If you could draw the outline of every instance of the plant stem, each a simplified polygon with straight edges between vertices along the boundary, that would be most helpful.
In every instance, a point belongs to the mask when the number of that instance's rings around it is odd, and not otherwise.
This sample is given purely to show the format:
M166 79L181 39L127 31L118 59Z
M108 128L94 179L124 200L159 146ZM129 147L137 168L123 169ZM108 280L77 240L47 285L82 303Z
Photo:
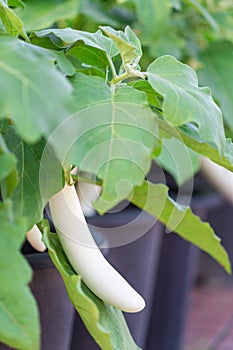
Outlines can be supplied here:
M113 79L117 77L117 75L114 64L113 64L112 60L109 56L108 54L107 57L112 74L113 78Z
M113 78L111 82L111 84L116 84L130 77L131 76L129 72L127 71L122 74Z

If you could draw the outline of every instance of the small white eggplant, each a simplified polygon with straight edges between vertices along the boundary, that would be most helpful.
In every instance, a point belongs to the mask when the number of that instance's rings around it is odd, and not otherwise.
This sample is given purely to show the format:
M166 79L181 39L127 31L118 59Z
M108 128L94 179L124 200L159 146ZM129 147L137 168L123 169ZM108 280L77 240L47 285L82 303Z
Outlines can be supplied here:
M51 214L55 227L64 250L71 264L76 272L81 275L83 280L90 289L100 298L104 301L126 312L140 312L145 306L145 301L113 267L106 260L97 246L90 232L83 213L74 185L65 185L64 189L53 196L49 201Z
M204 157L201 157L201 169L203 173L206 177L216 188L225 198L233 204L233 173L221 166Z
M32 229L27 232L26 237L28 241L34 249L40 252L44 252L46 249L46 247L42 240L42 234L37 225L35 225L31 228Z

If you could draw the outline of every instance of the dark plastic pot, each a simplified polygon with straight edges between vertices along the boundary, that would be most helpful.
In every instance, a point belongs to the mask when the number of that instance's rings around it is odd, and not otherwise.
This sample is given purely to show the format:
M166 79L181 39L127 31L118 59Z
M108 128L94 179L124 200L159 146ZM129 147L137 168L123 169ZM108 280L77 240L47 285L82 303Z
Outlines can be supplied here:
M140 226L142 230L146 227L150 227L142 237L131 243L122 246L109 249L109 253L107 254L107 258L116 268L143 296L147 302L147 306L142 312L135 314L125 314L128 325L133 337L138 345L143 348L145 346L151 313L159 257L160 253L161 235L162 225L159 223L154 224L154 219L145 213L140 217L138 221L133 220L139 216L140 212L137 208L125 209L120 213L112 215L106 215L102 217L98 216L89 219L89 223L97 227L100 232L108 238L108 228L123 227L120 234L125 235L133 236ZM81 322L78 315L76 315L71 350L85 349L92 350L100 349L88 334ZM130 227L126 224L129 222L133 223ZM118 235L116 230L115 235Z
M41 350L70 350L70 343L73 319L74 315L73 307L68 297L62 280L50 259L47 253L37 253L35 254L29 254L25 256L33 269L33 279L30 285L39 307L41 327ZM0 344L0 350L11 349L3 344Z
M207 218L208 221L214 229L218 236L222 239L222 243L228 253L232 268L233 268L233 236L232 232L233 222L233 205L229 203L222 197L221 203L219 207L208 211ZM219 264L206 254L202 251L200 258L200 266L199 266L197 282L203 284L208 284L209 282L217 284L221 283L227 286L232 286L233 282L232 275L228 275Z
M199 263L200 250L193 245L182 239L176 234L171 233L164 234L161 251L161 256L159 264L158 278L156 282L154 301L148 336L146 350L154 350L156 346L160 350L180 350L182 347L182 342L190 292L195 280ZM221 200L217 194L213 193L203 195L196 195L193 199L191 205L194 212L204 220L208 219L208 212L219 207Z

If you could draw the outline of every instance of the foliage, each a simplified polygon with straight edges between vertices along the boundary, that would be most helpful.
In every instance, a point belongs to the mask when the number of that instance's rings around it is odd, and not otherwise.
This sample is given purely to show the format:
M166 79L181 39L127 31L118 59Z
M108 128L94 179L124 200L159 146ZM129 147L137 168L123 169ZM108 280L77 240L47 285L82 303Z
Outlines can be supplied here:
M35 302L27 286L31 277L30 269L19 251L28 229L43 219L43 212L48 199L64 186L64 172L72 165L77 166L88 182L90 177L96 177L102 186L101 196L94 204L99 213L104 213L126 198L163 222L169 230L173 230L211 255L230 273L231 268L227 253L209 225L200 221L189 208L173 201L169 196L167 187L162 184L154 184L145 180L153 161L157 162L174 175L178 183L183 183L198 170L198 156L203 155L232 171L233 167L233 146L230 140L225 138L224 122L230 135L233 131L232 113L233 109L231 82L233 43L232 1L204 0L174 0L84 1L68 0L61 2L57 0L43 1L0 0L0 79L2 86L0 97L0 187L1 193L0 214L1 240L0 269L1 288L0 295L0 341L19 349L39 349L39 330L38 313ZM84 284L69 264L56 236L49 233L47 226L43 223L45 238L51 257L63 278L69 295L88 329L102 349L139 349L130 336L121 312L99 300ZM170 147L176 156L181 149L185 163L190 163L184 174L178 158L171 166L171 158L165 153ZM211 86L214 98L209 89L199 84ZM131 25L124 28L123 22Z

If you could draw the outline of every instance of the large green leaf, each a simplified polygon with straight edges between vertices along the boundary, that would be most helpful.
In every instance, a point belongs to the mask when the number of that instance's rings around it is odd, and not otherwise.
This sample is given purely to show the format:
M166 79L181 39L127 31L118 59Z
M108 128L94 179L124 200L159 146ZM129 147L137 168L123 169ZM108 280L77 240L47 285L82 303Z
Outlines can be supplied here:
M63 279L69 296L73 304L80 315L85 325L92 336L101 348L103 350L140 350L139 348L132 339L121 311L105 303L92 293L81 280L81 276L75 273L66 256L61 246L56 234L51 234L45 227L44 240L48 248L50 256L61 275Z
M7 115L11 115L20 135L30 142L37 141L42 134L49 135L69 114L68 103L71 97L71 86L68 81L56 68L54 63L55 59L52 54L47 50L34 46L12 37L4 35L0 37L0 79L2 88L0 94L1 116Z
M18 184L12 193L10 197L12 201L15 215L19 218L23 216L27 219L26 224L27 229L29 229L36 223L42 220L43 216L43 210L49 198L63 187L62 174L62 169L51 150L46 147L46 143L42 140L32 145L28 144L15 134L14 130L11 126L5 136L7 144L10 150L14 153L17 158L18 162L17 164L19 177L18 180Z
M15 36L20 35L26 39L27 40L28 39L23 27L23 24L19 17L15 14L13 10L11 10L3 0L0 0L0 17L5 27L7 32Z
M227 253L220 243L220 239L214 234L214 232L208 223L202 222L199 217L194 215L189 207L182 206L174 202L168 195L168 187L162 184L154 184L145 181L143 185L134 189L132 198L130 199L132 203L154 216L167 226L170 231L174 231L183 238L199 247L201 249L209 254L223 266L229 274L231 271L231 265Z
M174 128L165 121L160 119L158 120L159 128L172 137L176 138L186 145L188 147L198 153L210 159L214 162L222 166L231 171L233 171L233 144L230 139L226 140L222 148L222 154L220 155L218 150L215 146L203 141L193 127L190 125L183 126L179 128Z
M182 125L188 122L192 122L198 125L200 136L204 140L214 143L220 151L225 141L221 110L218 107L213 100L209 88L199 88L196 73L188 66L183 64L170 56L163 56L154 61L148 68L148 79L153 88L164 97L163 107L163 115L165 119L175 126Z
M214 96L219 103L221 107L225 121L231 130L233 132L233 99L232 78L232 74L229 73L233 71L233 45L229 43L225 42L219 43L214 43L210 45L208 49L207 49L201 53L200 57L203 62L202 66L198 73L199 79L201 84L208 84L211 88Z
M25 237L25 227L22 223L16 223L12 218L12 212L9 203L4 204L0 203L0 286L0 341L5 343L12 347L17 349L32 350L32 349L39 350L39 328L39 317L36 303L32 295L28 286L32 276L31 270L26 261L20 253L20 249Z
M83 109L72 116L53 136L51 140L51 144L56 151L61 162L77 165L79 169L96 175L103 180L103 189L100 199L95 203L99 211L105 211L110 207L128 196L134 186L141 184L150 168L151 162L151 154L155 147L156 141L156 132L157 126L155 117L149 108L144 107L147 103L147 97L145 93L136 90L131 87L121 86L117 88L114 93L106 84L103 79L90 77L84 75L80 73L73 79L73 84L77 97L77 102Z
M62 0L64 1L56 0L46 0L48 1L40 0L28 1L26 0L24 8L17 9L17 14L22 20L25 26L26 31L31 32L29 31L38 30L49 27L53 24L58 21L75 18L79 12L79 0Z

